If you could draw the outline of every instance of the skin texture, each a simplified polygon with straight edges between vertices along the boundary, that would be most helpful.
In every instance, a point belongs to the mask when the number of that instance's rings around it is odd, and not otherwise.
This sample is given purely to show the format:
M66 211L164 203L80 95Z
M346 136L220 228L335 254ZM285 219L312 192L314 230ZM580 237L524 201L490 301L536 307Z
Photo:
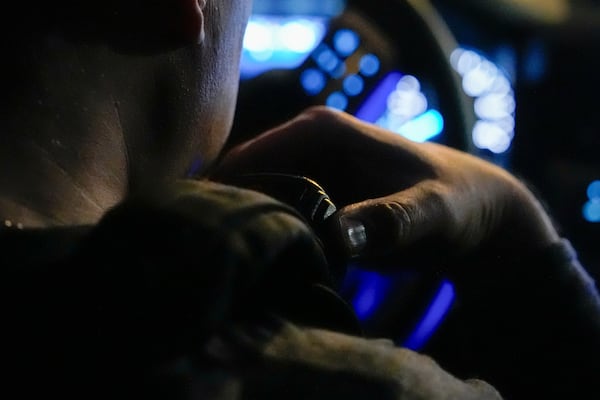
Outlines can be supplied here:
M53 19L32 33L27 42L14 44L14 57L2 80L7 108L0 121L4 141L0 149L0 208L5 219L11 219L29 227L93 223L128 192L139 190L159 180L185 176L191 169L198 174L216 157L227 137L233 116L239 77L238 63L230 61L239 59L244 28L250 11L251 1L209 1L200 12L200 3L188 0L175 2L158 0L144 4L137 0L123 2L108 1L99 5L96 14L80 6ZM41 15L29 12L32 21L42 20ZM19 171L20 180L14 180L14 171ZM60 11L60 3L53 5Z

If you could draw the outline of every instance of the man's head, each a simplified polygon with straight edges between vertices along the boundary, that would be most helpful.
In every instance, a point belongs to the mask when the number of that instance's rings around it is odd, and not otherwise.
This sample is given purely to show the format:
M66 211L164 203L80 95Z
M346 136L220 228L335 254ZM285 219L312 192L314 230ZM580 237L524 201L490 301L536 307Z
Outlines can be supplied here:
M226 140L232 121L239 80L239 61L244 29L251 10L251 0L110 0L95 2L60 0L50 2L34 1L5 9L1 41L6 51L0 78L0 98L8 111L0 119L0 130L14 149L25 138L77 179L77 185L92 188L88 196L103 209L129 189L151 184L154 179L184 176L191 166L204 167L216 157ZM35 169L37 160L32 154L27 167ZM39 171L32 170L31 175L41 177ZM0 183L7 184L7 178L0 176ZM6 145L4 152L12 152Z

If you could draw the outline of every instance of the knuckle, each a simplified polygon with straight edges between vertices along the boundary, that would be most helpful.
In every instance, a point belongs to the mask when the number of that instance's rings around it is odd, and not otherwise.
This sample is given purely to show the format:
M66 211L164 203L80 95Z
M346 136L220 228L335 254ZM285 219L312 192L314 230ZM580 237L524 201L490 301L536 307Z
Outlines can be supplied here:
M332 109L326 106L320 105L311 106L304 110L301 114L302 117L310 121L317 123L331 123L339 120L340 112Z
M416 204L408 203L401 203L396 201L385 203L385 208L383 209L388 215L389 220L392 221L395 228L394 236L396 239L408 237L413 228L416 213L418 213L418 208Z
M298 121L307 132L311 132L319 137L319 140L329 139L334 140L341 133L346 132L348 123L343 112L324 106L311 106L302 112L299 116ZM327 135L322 135L323 131L327 133Z

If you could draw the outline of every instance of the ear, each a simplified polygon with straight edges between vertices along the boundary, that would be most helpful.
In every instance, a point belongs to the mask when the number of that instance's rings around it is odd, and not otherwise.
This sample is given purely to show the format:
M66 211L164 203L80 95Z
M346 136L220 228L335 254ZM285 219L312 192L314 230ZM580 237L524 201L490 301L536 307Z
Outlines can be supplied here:
M207 0L108 0L115 4L112 17L117 18L123 32L127 32L127 36L143 42L163 43L176 46L200 43L204 38L204 8Z
M201 43L204 39L205 34L204 27L204 8L206 4L206 0L169 0L159 2L168 8L162 15L169 20L164 22L169 30L169 35L175 40L183 44L196 44Z

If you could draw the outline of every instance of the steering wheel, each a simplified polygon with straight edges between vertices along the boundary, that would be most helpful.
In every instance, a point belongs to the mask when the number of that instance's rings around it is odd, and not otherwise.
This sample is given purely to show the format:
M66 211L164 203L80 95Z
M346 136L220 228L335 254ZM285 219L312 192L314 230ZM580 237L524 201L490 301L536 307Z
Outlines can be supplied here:
M344 77L354 73L360 75L359 61L366 55L375 55L379 63L376 73L362 74L364 89L360 95L348 96L342 110L356 115L367 98L390 73L401 70L403 74L417 76L424 86L430 89L430 99L440 111L444 119L442 143L472 153L471 131L476 119L473 112L472 100L465 95L461 88L460 77L450 64L450 55L457 45L445 23L428 0L395 0L386 3L385 8L375 8L370 0L350 0L343 13L331 21L323 41L298 69L290 70L272 70L252 79L241 81L236 113L228 146L233 146L285 121L311 105L326 104L332 94L343 92ZM408 347L421 348L430 332L419 331L418 320L427 319L427 310L432 308L441 295L447 304L453 292L448 283L437 278L417 276L411 273L389 276L376 276L367 274L358 267L351 269L341 293L351 301L368 334L389 336L391 332ZM302 84L303 75L308 71L325 69L326 80L319 91L308 92ZM353 32L358 39L352 48L336 53L335 40L341 32ZM395 292L393 298L384 294L390 291ZM332 68L326 67L328 56ZM335 68L341 66L341 72Z

